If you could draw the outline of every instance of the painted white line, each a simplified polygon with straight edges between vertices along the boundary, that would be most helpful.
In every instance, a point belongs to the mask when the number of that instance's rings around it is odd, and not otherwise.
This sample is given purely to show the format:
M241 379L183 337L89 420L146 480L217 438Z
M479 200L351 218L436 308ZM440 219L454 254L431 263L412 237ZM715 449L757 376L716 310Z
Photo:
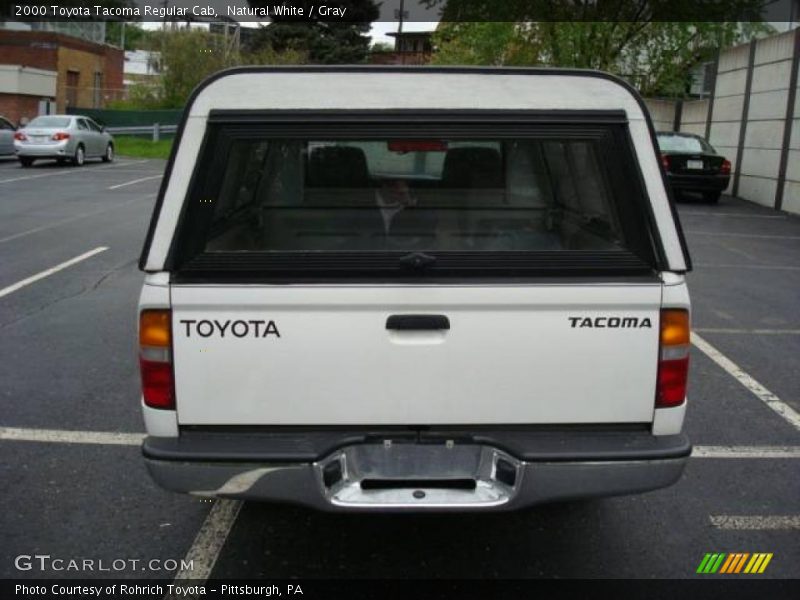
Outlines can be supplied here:
M34 175L24 176L0 180L0 184L48 177L55 176L63 176L76 173L82 173L115 168L119 166L125 166L133 164L140 164L148 162L148 158L144 160L121 163L116 163L111 165L95 167L88 169L83 168L63 169L59 169L55 171Z
M107 190L113 190L132 185L142 182L154 179L160 178L164 175L160 174L152 176L137 179L123 183L108 187Z
M9 427L0 427L0 440L80 444L140 445L147 435L143 433L127 433L96 431L62 430ZM800 446L701 446L693 446L692 458L732 458L739 459L788 458L800 458Z
M735 334L758 335L800 335L800 329L746 329L724 328L694 328L693 332L720 334Z
M731 217L749 218L768 219L786 219L787 217L783 215L761 215L745 213L725 213L705 212L685 211L681 211L681 215L696 216Z
M217 560L221 550L233 526L242 506L242 502L237 500L218 499L204 521L192 545L184 558L184 564L190 564L192 569L183 569L176 574L175 581L191 579L193 584L202 584L208 579ZM164 599L171 598L168 594Z
M84 444L128 445L137 446L141 444L145 436L144 434L136 433L104 432L98 431L76 431L9 427L0 427L0 440L21 441L55 443Z
M98 254L108 250L108 247L98 247L94 249L39 273L18 282L0 290L0 298L4 297L35 282L40 280Z
M735 459L780 459L784 458L789 459L800 458L800 446L694 446L691 453L692 458Z
M84 213L45 225L11 235L4 238L0 238L0 243L11 241L22 237L51 229L66 224L100 214L105 213L124 206L130 203L147 199L154 197L156 193L152 193L144 196L130 199L110 207Z
M800 240L800 236L768 235L758 234L736 233L715 232L703 231L686 230L685 233L694 235L698 235L716 237L729 237L742 238L765 239L797 240Z
M800 271L800 266L784 265L771 265L749 264L744 263L740 264L724 264L702 263L695 263L694 266L700 268L724 268L747 269L770 270Z
M774 516L742 516L720 515L710 515L710 519L711 523L715 528L727 530L789 530L800 529L800 515Z
M721 367L750 391L770 408L798 430L800 430L800 414L775 395L720 352L699 335L693 332L691 340L693 344Z

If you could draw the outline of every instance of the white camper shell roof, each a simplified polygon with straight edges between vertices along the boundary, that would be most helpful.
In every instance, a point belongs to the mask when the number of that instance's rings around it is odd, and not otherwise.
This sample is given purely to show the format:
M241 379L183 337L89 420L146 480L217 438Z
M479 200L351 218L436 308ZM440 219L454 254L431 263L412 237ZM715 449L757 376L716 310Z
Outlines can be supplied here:
M639 166L648 194L665 261L670 271L681 272L689 270L688 257L674 210L669 199L657 155L653 128L645 106L638 93L622 80L599 71L519 68L422 67L314 67L245 67L220 72L203 82L189 99L162 185L140 264L143 271L154 272L163 270L172 239L199 155L211 111L495 111L612 111L624 113Z

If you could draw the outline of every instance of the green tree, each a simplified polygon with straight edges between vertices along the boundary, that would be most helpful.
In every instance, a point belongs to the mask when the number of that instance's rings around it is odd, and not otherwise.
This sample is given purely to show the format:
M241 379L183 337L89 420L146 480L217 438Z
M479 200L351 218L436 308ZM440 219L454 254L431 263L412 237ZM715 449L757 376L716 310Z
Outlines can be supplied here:
M190 93L198 83L214 72L237 63L228 54L222 40L206 31L187 29L186 30L158 33L162 72L160 101L163 108L178 108L183 106Z
M146 49L149 43L150 33L134 22L108 21L106 24L106 31L105 40L107 44L118 46L122 43L124 30L124 46L123 50L133 50Z
M152 32L150 47L160 53L160 79L154 84L140 84L132 87L126 106L142 108L182 108L193 89L203 80L215 72L232 66L264 64L304 64L308 59L303 52L294 50L278 51L268 48L250 52L242 52L228 44L223 36L196 29L185 29L180 31Z
M326 6L345 9L344 18L310 16L312 7L318 8L319 4L312 0L306 0L286 2L273 2L269 0L247 0L250 6L256 8L265 8L280 5L292 6L304 9L304 18L288 16L272 16L272 22L261 30L253 39L250 50L259 51L268 48L279 53L287 51L301 52L306 56L309 62L321 64L350 64L364 62L369 52L370 39L368 35L371 22L378 18L379 14L378 8L373 0L340 0L326 3Z
M698 64L712 58L716 50L749 39L754 32L767 30L765 25L718 22L544 22L502 23L489 22L452 23L441 26L433 38L437 50L433 62L440 64L533 65L597 69L607 71L624 77L645 95L681 96L691 84L691 71Z
M370 52L384 53L389 52L394 52L394 45L386 42L375 42L370 48Z
M709 10L706 2L679 0L607 0L595 3L565 0L534 3L517 0L508 0L499 5L481 0L449 0L443 8L444 18L453 20L441 24L434 37L434 62L441 64L532 65L599 69L625 77L645 95L683 95L691 84L691 71L698 64L712 58L717 49L747 40L757 33L769 31L770 27L759 22L701 21L699 7ZM710 8L732 16L757 17L759 8L765 0L719 0ZM679 15L683 18L698 17L697 21L665 21L671 15ZM505 22L477 21L491 14L492 9L496 18L509 19ZM438 4L440 0L430 0L429 4Z

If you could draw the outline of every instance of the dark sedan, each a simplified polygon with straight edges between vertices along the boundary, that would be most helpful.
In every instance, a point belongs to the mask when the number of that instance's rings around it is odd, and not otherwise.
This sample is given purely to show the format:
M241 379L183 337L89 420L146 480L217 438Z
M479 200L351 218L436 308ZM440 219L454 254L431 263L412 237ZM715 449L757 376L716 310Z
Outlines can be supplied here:
M707 202L716 203L729 184L731 169L731 163L717 152L704 138L693 134L673 132L659 132L657 136L662 164L666 172L672 189L679 192L700 192Z

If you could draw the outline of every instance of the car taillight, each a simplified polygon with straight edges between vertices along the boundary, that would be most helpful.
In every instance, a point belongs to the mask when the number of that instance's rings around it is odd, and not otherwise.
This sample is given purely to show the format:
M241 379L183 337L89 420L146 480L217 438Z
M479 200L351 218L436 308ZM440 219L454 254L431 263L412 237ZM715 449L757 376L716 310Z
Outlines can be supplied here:
M15 132L14 135L14 139L18 141L27 141L27 137L24 133L20 132Z
M51 139L55 141L61 141L66 140L70 138L70 134L65 132L58 132L53 135Z
M663 155L661 155L661 163L665 171L669 171L670 169L670 160L669 156Z
M401 153L418 152L447 152L447 142L436 140L391 140L387 143L389 151Z
M666 309L661 311L658 375L657 374L656 408L661 408L678 406L684 402L686 395L690 345L690 331L689 312L684 309Z
M731 172L731 163L728 159L724 159L720 168L720 173L725 175L729 175Z
M175 410L174 378L171 357L171 311L163 309L149 309L141 312L139 324L139 358L144 402L148 407Z

